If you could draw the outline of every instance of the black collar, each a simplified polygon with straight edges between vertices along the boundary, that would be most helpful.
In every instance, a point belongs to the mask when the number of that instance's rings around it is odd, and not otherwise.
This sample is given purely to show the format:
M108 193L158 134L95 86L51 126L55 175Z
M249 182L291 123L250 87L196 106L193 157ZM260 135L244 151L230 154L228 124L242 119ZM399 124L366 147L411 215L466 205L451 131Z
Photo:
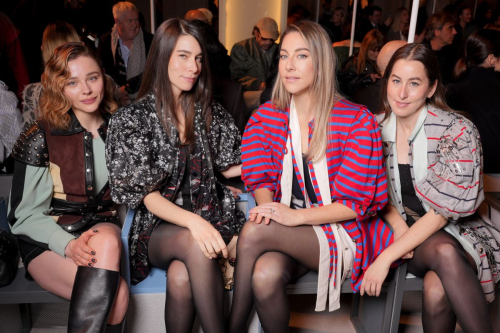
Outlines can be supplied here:
M86 130L79 122L72 109L67 112L70 117L70 123L69 127L65 129L61 128L55 128L51 129L51 134L54 135L61 135L59 136L72 135L86 131ZM100 127L99 132L103 129L107 127L111 114L107 113L102 113L102 117L104 121Z

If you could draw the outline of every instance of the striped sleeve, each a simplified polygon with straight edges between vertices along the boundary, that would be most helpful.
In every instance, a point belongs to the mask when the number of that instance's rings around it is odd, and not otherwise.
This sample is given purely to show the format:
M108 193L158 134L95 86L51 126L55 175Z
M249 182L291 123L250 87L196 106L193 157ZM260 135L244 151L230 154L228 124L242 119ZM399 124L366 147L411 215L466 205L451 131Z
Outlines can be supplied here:
M436 153L436 161L429 165L426 178L416 184L416 190L423 200L437 212L444 216L452 222L475 213L484 198L482 175L482 149L479 134L475 126L470 121L458 116L456 122L444 132L437 146Z
M342 163L333 182L332 200L342 204L354 210L359 216L372 215L384 207L388 200L387 193L387 180L384 167L381 134L375 119L371 113L363 108L356 116L351 126L344 148Z
M283 125L273 117L272 105L264 103L250 119L243 136L241 149L242 151L242 178L248 191L254 193L255 189L266 188L270 191L276 193L277 189L279 162L273 157L282 158L284 152L276 152L272 142L283 138Z

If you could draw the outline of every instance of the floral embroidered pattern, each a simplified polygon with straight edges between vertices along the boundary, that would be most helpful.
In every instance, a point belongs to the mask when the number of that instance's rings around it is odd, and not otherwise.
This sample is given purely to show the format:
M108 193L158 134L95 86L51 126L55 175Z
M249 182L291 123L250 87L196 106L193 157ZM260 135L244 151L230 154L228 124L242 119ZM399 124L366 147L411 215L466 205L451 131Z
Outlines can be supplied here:
M137 284L149 275L149 266L147 252L149 237L156 226L161 220L148 211L142 201L147 194L157 190L172 202L180 188L186 164L186 158L181 158L179 140L177 131L173 125L168 130L171 135L167 135L156 114L154 94L150 93L140 100L126 107L120 108L113 116L109 124L106 155L112 199L117 203L124 204L137 211L129 234L130 260L132 275L132 283ZM237 208L229 190L210 176L207 167L209 158L216 171L223 171L230 167L241 163L241 138L232 118L219 104L214 102L212 109L212 123L207 133L201 108L196 104L195 129L196 144L190 155L193 172L187 170L191 186L191 204L193 211L213 224L228 243L232 235L239 232L245 220L244 214ZM208 137L210 152L206 152L203 147L202 137ZM214 199L212 189L218 187L219 206Z

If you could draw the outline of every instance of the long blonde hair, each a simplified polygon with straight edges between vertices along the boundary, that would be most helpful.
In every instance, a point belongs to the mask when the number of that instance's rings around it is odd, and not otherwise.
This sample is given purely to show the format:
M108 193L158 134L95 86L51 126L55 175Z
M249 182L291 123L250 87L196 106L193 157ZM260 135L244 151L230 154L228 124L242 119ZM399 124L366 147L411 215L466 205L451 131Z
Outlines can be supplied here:
M404 11L407 11L409 13L408 9L404 7L399 7L395 12L393 16L393 21L390 27L391 30L396 31L400 31L400 27L402 15ZM408 24L405 24L405 28L408 28Z
M48 24L44 31L42 41L42 58L45 65L53 54L56 48L66 43L73 42L81 43L81 39L72 25L66 22L62 21L55 21L57 22Z
M309 21L302 21L289 26L281 38L280 47L289 33L294 32L298 32L302 37L308 46L313 64L314 78L309 90L311 98L310 110L314 117L314 128L309 150L306 156L307 160L317 161L324 157L326 151L327 139L327 129L331 110L335 102L343 98L337 89L337 83L335 73L336 56L331 45L330 39L324 29L316 23ZM286 89L279 75L278 75L273 89L272 98L275 105L278 109L283 110L289 106L291 101L291 94Z

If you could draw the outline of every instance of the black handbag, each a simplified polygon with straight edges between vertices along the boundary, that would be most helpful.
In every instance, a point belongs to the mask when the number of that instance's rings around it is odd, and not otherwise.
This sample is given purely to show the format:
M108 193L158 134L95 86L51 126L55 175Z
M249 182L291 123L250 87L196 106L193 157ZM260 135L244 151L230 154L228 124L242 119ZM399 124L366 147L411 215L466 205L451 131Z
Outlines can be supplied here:
M0 229L0 288L9 285L14 280L17 269L17 265L19 257L19 253L17 245L17 241L15 237L8 231L4 229Z

